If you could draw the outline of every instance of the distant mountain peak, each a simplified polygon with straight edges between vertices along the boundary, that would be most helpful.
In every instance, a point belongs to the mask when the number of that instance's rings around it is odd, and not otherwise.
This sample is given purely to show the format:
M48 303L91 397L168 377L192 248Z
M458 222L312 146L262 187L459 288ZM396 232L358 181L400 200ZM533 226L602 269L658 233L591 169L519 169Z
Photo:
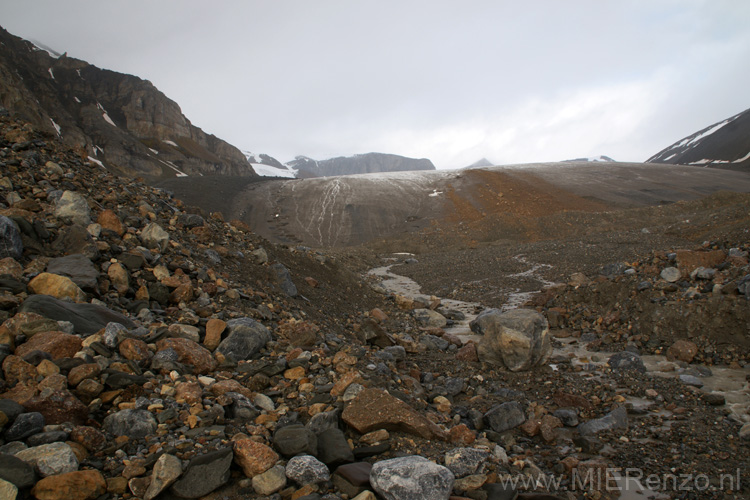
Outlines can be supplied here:
M603 155L598 155L600 156L578 158L574 159L564 160L566 162L617 162L610 157Z
M485 158L484 157L479 160L464 168L475 168L490 167L496 165Z
M417 159L391 154L371 152L344 157L338 157L325 160L317 160L304 156L298 156L286 165L297 171L300 178L322 177L331 176L404 171L414 171L435 170L435 167L429 159Z

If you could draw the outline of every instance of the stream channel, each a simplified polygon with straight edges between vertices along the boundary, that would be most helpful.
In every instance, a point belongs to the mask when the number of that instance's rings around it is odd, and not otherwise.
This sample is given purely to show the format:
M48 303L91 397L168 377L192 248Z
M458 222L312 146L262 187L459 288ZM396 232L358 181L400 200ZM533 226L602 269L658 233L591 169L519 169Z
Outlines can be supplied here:
M740 369L717 366L708 367L692 363L685 367L660 355L641 355L648 375L675 378L684 375L692 375L692 381L697 377L702 384L701 391L724 395L727 407L734 418L742 422L750 422L750 365ZM429 303L437 297L422 293L420 285L410 278L394 273L391 268L405 264L406 259L414 257L410 254L399 253L385 259L387 265L371 269L367 274L379 280L386 292ZM580 366L582 376L605 368L608 360L613 353L588 350L585 343L576 338L557 338L553 337L553 351L550 360L568 358L572 366ZM443 330L459 337L464 344L470 341L479 342L482 338L471 331L470 324L485 307L481 303L439 298L442 309L462 312L464 319L451 321ZM541 275L542 270L552 268L547 264L538 264L527 261L523 255L518 255L515 260L528 266L528 270L507 276L513 278L533 279L539 282L539 291L554 284ZM621 500L653 498L668 498L639 485L641 487L622 490ZM509 292L507 302L500 308L505 311L521 307L535 292L522 292L518 290ZM647 411L653 403L646 399L632 397L627 399L627 404L641 411ZM665 424L669 425L670 411L660 410L665 418ZM558 369L554 363L549 363L553 370Z

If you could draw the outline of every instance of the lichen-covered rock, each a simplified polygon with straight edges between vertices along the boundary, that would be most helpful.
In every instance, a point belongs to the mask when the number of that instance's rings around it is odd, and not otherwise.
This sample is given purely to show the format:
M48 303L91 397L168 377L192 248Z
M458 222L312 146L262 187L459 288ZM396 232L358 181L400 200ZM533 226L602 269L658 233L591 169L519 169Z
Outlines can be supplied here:
M547 321L545 317L534 310L526 309L517 309L506 312L502 312L496 309L489 309L480 314L471 324L471 330L483 336L478 346L478 356L481 361L488 363L507 367L510 371L518 371L527 370L544 363L549 357L552 351Z
M406 456L374 463L370 476L370 482L374 490L386 500L447 500L450 496L455 478L450 470L427 459L420 456Z

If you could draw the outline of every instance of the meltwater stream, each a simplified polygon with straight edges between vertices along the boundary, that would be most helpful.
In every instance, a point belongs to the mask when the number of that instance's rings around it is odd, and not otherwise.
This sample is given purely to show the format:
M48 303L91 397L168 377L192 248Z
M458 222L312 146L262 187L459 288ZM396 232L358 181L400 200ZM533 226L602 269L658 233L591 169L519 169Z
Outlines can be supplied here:
M740 369L713 366L709 370L706 366L701 372L711 374L700 378L703 383L701 390L709 393L713 392L724 395L727 406L735 418L743 422L750 422L750 366ZM588 350L585 344L574 338L558 338L554 344L551 360L567 358L572 366L581 365L584 374L603 368L613 353ZM421 293L421 286L410 278L391 272L392 267L403 264L399 259L409 254L395 254L390 264L369 270L368 274L381 280L380 285L389 292L413 299L422 299L428 302L436 297ZM464 313L465 318L443 329L455 335L465 343L470 341L479 342L480 336L473 334L469 325L485 307L481 303L438 298L444 308ZM670 497L645 487L637 481L615 477L621 489L620 500L666 499ZM667 360L665 356L653 355L643 355L642 359L649 375L664 377L677 377L685 371L676 363ZM543 287L555 285L538 274L540 270L551 268L547 265L528 262L522 254L513 259L528 266L528 270L507 276L513 278L537 280ZM502 310L511 310L522 306L535 292L522 292L518 289L510 294ZM647 399L629 398L627 403L646 411L653 403ZM700 372L702 367L693 364L689 367ZM672 414L663 410L667 419ZM557 365L551 364L555 370Z
M708 393L714 392L724 396L727 406L735 418L743 422L750 422L750 366L737 369L719 366L705 367L692 363L687 369L692 373L711 374L700 376L703 386L701 390ZM581 365L584 374L603 367L613 353L587 350L586 344L574 338L555 338L552 359L567 358L572 366ZM393 263L370 270L368 274L379 278L381 286L389 292L413 299L424 299L429 300L434 297L422 293L420 285L410 278L391 272L393 267L402 264L398 258L403 258L405 254L397 254L397 258L388 259ZM465 315L465 319L455 322L444 330L455 335L465 343L471 340L477 342L481 339L471 331L469 325L485 307L481 304L450 299L440 299L444 308L459 311ZM642 359L648 373L654 376L676 378L686 373L686 369L660 355L642 355ZM528 270L507 277L532 278L538 281L545 287L555 284L538 275L540 271L551 267L545 264L538 264L527 261L523 256L517 256L513 259L529 266ZM511 293L502 310L509 310L522 306L534 292L519 292Z

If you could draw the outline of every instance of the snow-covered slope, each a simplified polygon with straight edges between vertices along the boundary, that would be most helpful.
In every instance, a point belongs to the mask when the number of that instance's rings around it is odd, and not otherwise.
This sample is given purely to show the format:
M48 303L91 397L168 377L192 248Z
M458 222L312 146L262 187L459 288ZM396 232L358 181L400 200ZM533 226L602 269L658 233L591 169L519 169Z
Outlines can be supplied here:
M750 109L703 129L677 142L648 159L648 163L659 163L680 164L739 170L750 170Z
M266 177L296 178L297 174L296 170L280 162L271 156L264 154L257 154L247 151L243 151L243 152L256 174Z
M616 162L616 160L604 155L601 155L593 157L585 157L567 160L564 161L568 162Z

